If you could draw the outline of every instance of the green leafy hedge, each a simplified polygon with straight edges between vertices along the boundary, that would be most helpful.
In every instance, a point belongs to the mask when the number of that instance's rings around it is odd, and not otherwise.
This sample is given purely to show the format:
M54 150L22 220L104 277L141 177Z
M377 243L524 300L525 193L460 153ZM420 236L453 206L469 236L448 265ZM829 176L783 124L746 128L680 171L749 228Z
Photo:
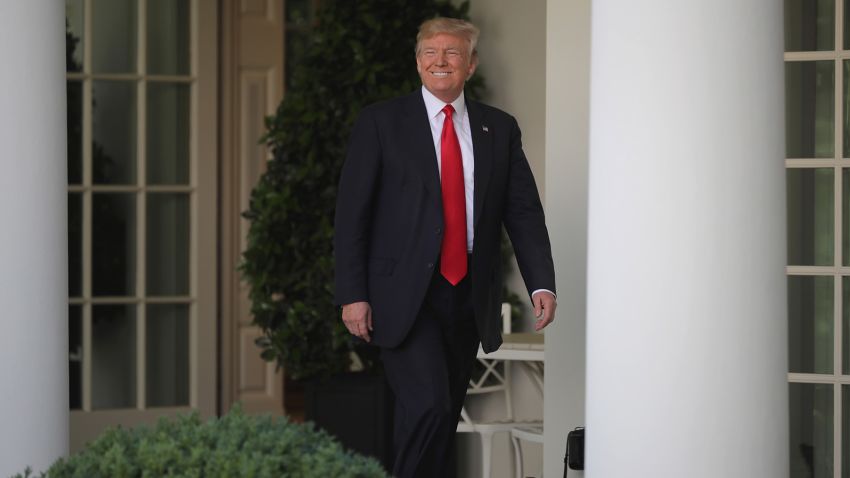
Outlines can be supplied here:
M263 478L296 477L312 478L346 477L357 478L383 478L387 476L378 462L345 450L327 434L308 425L295 424L282 419L247 416L238 407L224 417L203 422L196 413L171 420L163 419L154 427L142 427L131 429L114 428L108 430L79 453L57 461L41 477L56 478L204 477L238 478L242 477ZM28 471L13 478L24 478L33 475Z

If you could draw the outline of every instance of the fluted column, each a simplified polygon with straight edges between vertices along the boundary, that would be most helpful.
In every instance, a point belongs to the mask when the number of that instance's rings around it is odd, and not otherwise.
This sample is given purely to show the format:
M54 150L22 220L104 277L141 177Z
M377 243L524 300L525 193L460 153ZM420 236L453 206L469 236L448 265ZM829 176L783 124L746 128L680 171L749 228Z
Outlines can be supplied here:
M592 9L588 266L587 371L587 477L602 478L641 476L707 478L783 477L788 475L786 353L785 218L782 2L767 0L682 1L678 0L593 0Z
M0 307L0 472L0 476L8 476L29 466L41 471L68 450L69 412L68 406L67 249L66 129L64 3L53 0L0 1L0 168Z

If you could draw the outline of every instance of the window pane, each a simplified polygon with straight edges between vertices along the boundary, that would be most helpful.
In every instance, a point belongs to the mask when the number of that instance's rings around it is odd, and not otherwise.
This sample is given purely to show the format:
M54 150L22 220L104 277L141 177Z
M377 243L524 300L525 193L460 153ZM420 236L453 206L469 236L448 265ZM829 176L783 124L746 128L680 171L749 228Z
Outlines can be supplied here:
M146 335L147 352L146 357L146 397L147 405L151 407L162 406L184 406L189 404L189 322L188 318L189 306L181 304L173 305L156 304L147 306Z
M93 179L96 184L131 184L136 182L136 87L134 82L94 81L93 86L93 152Z
M788 158L830 158L834 156L834 63L830 61L785 62L786 82L786 153Z
M71 410L82 408L82 311L82 307L78 305L71 305L69 308L69 403Z
M84 0L66 0L65 5L66 27L66 69L70 72L80 72L83 68L84 34Z
M188 74L190 46L189 39L189 2L185 0L147 0L147 21L148 63L147 68L149 74Z
M842 385L841 391L842 399L842 430L841 434L842 452L842 478L850 478L850 386L846 385Z
M91 396L93 409L127 408L136 406L136 327L135 305L94 305L92 321L92 385Z
M842 370L843 375L850 375L850 277L844 276L841 278L842 282L842 340L843 347ZM848 471L850 471L850 462L846 462L848 465Z
M78 297L82 295L82 230L82 193L68 193L68 263L69 279L68 283L69 289L69 296L74 297Z
M136 0L92 0L91 4L92 12L92 68L94 73L129 73L136 72L137 7Z
M843 83L843 112L843 157L850 157L850 114L847 113L850 112L850 76L850 61L845 60L843 63L844 74Z
M788 265L833 265L834 243L834 172L833 168L805 169L791 168L786 171L787 191Z
M188 184L189 178L190 91L188 85L153 83L149 83L147 95L147 132L148 136L147 141L147 179L149 184Z
M77 81L68 81L66 90L67 96L67 138L68 184L82 184L82 111L83 107L82 88L82 83Z
M842 231L846 231L842 235L842 261L844 266L850 265L850 169L844 168L842 172Z
M835 8L833 0L785 0L785 51L800 51L833 50L834 40L834 28Z
M850 49L850 11L847 9L850 8L850 0L844 0L844 20L843 18L844 25L843 32L844 30L843 43L843 47L845 50ZM850 468L850 465L847 467Z
M189 263L189 194L180 194L150 193L148 197L147 210L147 295L184 295L189 293L189 281L188 277Z
M830 276L788 276L788 326L789 372L796 373L833 373L833 351L834 278Z
M135 296L136 254L136 195L131 193L93 193L92 268L92 282L93 294L97 296Z
M829 384L814 384L793 383L789 385L790 429L790 477L833 477L833 386Z

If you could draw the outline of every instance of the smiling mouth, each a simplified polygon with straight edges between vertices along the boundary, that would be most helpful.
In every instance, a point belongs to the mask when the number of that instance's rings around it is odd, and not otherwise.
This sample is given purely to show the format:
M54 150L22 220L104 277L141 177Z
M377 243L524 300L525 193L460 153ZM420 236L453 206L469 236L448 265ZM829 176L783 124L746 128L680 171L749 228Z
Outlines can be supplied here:
M435 76L439 78L444 78L450 75L450 72L430 72L432 76Z

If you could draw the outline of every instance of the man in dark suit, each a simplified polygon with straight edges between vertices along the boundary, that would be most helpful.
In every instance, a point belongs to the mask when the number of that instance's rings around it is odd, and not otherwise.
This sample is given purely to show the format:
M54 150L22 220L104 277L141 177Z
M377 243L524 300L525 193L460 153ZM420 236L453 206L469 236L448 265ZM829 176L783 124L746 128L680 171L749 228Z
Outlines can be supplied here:
M416 63L424 87L412 94L366 107L355 124L340 182L335 221L336 300L343 308L343 321L352 334L379 347L387 376L396 397L395 434L396 459L393 476L454 476L453 439L479 342L487 353L501 345L500 309L502 280L500 245L502 225L507 230L534 307L538 332L553 320L556 306L554 269L544 215L535 182L522 149L520 130L514 118L498 109L465 99L462 89L477 67L477 29L471 22L437 17L422 24L417 38Z

